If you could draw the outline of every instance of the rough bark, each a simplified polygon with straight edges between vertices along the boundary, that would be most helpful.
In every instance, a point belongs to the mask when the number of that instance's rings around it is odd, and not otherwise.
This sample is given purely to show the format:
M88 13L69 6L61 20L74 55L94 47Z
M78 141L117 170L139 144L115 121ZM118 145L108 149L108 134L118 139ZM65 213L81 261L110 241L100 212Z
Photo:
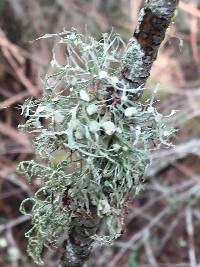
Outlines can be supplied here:
M124 61L124 66L122 70L122 76L124 80L130 88L136 88L134 89L142 88L145 84L150 74L151 67L157 56L158 50L165 36L166 31L174 15L175 10L179 0L148 0L141 11L139 17L138 23L135 31L129 43L126 53Z
M124 59L122 71L122 78L128 87L138 89L144 86L150 74L151 67L157 56L159 47L165 36L166 31L171 21L178 2L178 0L148 0L141 11L139 17L138 24L135 32L129 43ZM93 241L92 237L96 232L100 223L100 221L94 209L91 218L83 219L79 221L75 220L75 225L72 229L67 240L64 244L64 251L61 267L82 267L85 261L88 259Z
M93 241L92 237L97 231L100 223L100 219L97 215L96 210L94 210L91 216L91 218L83 219L80 220L76 219L74 221L74 226L69 234L68 238L64 244L64 253L61 262L61 267L82 267L85 261L88 259Z

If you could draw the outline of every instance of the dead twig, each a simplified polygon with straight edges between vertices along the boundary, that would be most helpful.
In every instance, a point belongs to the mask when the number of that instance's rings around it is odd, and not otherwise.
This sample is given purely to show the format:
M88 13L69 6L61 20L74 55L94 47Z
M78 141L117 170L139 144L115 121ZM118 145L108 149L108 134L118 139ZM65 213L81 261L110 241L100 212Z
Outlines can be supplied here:
M24 134L18 131L12 127L0 121L0 133L14 140L18 143L24 145L26 147L30 148L31 146L31 142L29 138Z
M30 96L30 93L25 91L26 92L22 92L18 94L14 95L7 99L1 102L0 103L0 110L3 109L7 108L16 103L19 102L25 98Z
M196 8L195 7L193 4L189 4L182 1L181 1L179 5L179 8L189 14L195 17L199 17L200 19L200 11Z
M9 41L6 37L3 31L0 28L0 46L3 54L13 69L17 77L20 81L27 89L31 95L36 97L39 93L39 89L31 83L29 79L26 76L23 70L23 66L25 62L25 61L24 57L20 54L20 51L17 46L16 46Z
M0 225L0 233L4 231L14 227L29 220L30 220L30 216L22 215L24 216L21 216L15 219L11 220L8 222L4 224Z
M186 215L185 213L186 219L186 227L188 234L189 251L187 252L189 253L190 265L192 267L196 267L198 266L196 256L194 241L194 229L192 216L192 211L190 207L189 206L186 210Z

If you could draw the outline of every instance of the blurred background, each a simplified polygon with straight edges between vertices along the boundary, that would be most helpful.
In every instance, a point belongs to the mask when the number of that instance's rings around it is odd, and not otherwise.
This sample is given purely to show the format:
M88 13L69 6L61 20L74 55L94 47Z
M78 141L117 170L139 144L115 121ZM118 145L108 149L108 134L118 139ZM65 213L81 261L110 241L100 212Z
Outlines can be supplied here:
M158 109L165 114L169 114L171 110L179 110L170 121L171 125L179 129L175 141L176 146L169 149L157 151L153 155L153 163L148 172L148 178L141 193L130 202L129 211L125 222L126 230L121 238L116 241L112 247L95 247L87 267L199 267L200 261L200 117L200 0L182 0L173 23L168 30L157 60L153 67L151 77L148 82L149 91L157 84L160 86ZM18 131L17 127L24 122L19 106L26 99L31 97L36 98L40 97L42 90L42 77L47 73L54 41L44 40L33 43L31 41L46 33L56 33L73 27L84 33L87 24L87 31L98 38L100 32L109 32L114 26L114 31L120 33L126 42L130 38L136 25L138 13L143 4L143 0L4 0L0 0L0 267L32 267L37 266L26 256L26 241L24 234L30 225L30 219L19 213L19 205L23 199L34 194L36 183L29 184L26 179L16 174L16 166L20 161L34 158L34 153L29 136ZM54 258L51 253L45 260L44 267L55 267Z

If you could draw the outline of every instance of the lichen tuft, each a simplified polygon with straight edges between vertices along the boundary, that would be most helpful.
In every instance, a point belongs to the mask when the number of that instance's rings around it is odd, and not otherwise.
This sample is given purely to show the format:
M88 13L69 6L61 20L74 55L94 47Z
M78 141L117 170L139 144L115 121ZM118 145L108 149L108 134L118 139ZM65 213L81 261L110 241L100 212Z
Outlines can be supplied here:
M26 101L22 107L22 112L27 119L26 123L20 127L33 135L35 151L39 159L19 163L18 171L26 175L29 180L36 179L40 187L33 198L22 201L21 210L24 214L28 212L26 207L31 205L32 227L26 234L29 239L28 252L36 262L42 263L42 254L44 246L51 247L59 246L63 239L73 226L74 219L90 218L92 209L96 209L98 216L106 222L108 227L108 236L93 235L94 239L101 242L110 242L120 235L123 223L123 211L130 190L137 192L141 189L141 178L150 162L151 151L163 145L170 145L167 141L173 130L166 128L161 115L153 105L153 97L144 103L140 101L134 102L131 97L136 88L128 88L120 75L124 59L124 43L118 34L103 34L99 41L92 37L83 35L72 30L62 32L56 36L61 44L65 46L67 53L66 64L62 66L58 64L55 53L51 62L52 74L45 78L43 96L37 100ZM132 69L136 74L139 67L138 62L141 57L140 50L137 44L126 51L126 64L133 64ZM47 35L42 38L49 38L53 35Z

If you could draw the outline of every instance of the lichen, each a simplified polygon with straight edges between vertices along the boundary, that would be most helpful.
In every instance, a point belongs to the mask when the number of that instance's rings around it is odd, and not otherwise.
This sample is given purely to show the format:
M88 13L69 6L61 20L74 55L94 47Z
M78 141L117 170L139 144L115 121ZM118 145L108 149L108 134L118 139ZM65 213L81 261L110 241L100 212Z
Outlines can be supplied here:
M143 61L144 53L141 48L141 47L136 38L132 37L126 51L124 57L122 61L123 64L126 68L126 78L128 78L130 80L134 80L143 76L144 74L144 63Z
M43 95L39 100L27 100L22 107L22 112L27 119L26 124L21 126L22 130L32 133L37 159L20 163L18 171L26 175L29 180L36 179L39 188L34 197L23 201L20 209L24 214L31 212L32 222L32 228L25 234L29 239L28 252L37 263L42 263L42 254L44 246L51 247L59 246L67 236L75 221L91 217L91 208L97 210L97 216L107 223L108 231L107 236L99 236L98 233L90 238L102 242L110 242L120 235L123 223L123 210L130 191L138 192L141 188L141 178L150 162L151 151L159 147L163 144L168 145L168 139L172 131L166 128L161 115L154 106L153 96L144 103L140 101L134 102L130 97L137 88L128 88L120 74L125 63L130 67L131 71L130 75L140 75L141 58L143 54L137 42L128 48L124 57L124 43L118 34L103 34L102 38L98 41L92 37L82 35L73 30L63 32L55 36L59 39L59 43L66 46L67 55L66 64L62 66L58 65L55 53L51 62L53 74L45 78ZM53 35L47 35L42 38L49 38ZM31 211L27 211L27 209L32 204Z

